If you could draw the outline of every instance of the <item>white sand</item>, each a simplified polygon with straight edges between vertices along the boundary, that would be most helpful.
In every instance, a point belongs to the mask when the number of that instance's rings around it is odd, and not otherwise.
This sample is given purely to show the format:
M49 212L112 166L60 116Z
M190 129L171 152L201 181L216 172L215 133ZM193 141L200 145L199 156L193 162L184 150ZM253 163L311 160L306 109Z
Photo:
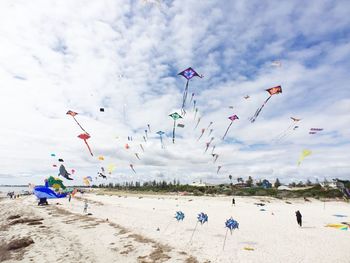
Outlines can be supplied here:
M69 204L68 199L58 200L49 200L53 203L58 202L63 205L44 208L37 208L32 197L23 201L34 213L44 218L49 232L58 234L53 239L39 240L45 245L39 246L37 241L23 256L24 260L34 259L34 262L59 262L52 250L64 251L67 255L67 262L198 262L229 262L350 262L350 230L344 231L324 226L329 223L350 222L350 204L342 202L327 202L324 208L324 203L313 199L311 203L298 200L289 200L293 203L287 205L285 201L268 198L244 198L236 197L236 206L232 207L230 197L149 196L131 195L124 197L88 194L82 196L90 201L88 211L94 215L81 217L83 210L83 200L74 198ZM228 232L225 248L223 251L223 244L226 231L224 223L231 216L239 222L240 228L232 233ZM197 222L196 215L203 211L209 215L209 222L203 225L198 224L191 244L190 239ZM303 228L296 225L295 210L300 210L303 216ZM180 210L186 214L183 222L177 222L174 218L175 212ZM267 211L260 211L261 207L253 205L261 199L269 200L263 208ZM78 215L60 215L56 208L65 209ZM115 223L131 231L125 234L120 233L121 228L109 223ZM161 256L150 256L157 248L161 248ZM132 237L135 233L147 238L145 242L140 241L140 236ZM339 218L332 215L341 213L349 217ZM47 256L45 261L37 261L42 255ZM243 247L252 247L255 251L246 251ZM91 217L96 218L91 222L82 221ZM70 224L63 223L71 218ZM18 228L19 234L25 230Z

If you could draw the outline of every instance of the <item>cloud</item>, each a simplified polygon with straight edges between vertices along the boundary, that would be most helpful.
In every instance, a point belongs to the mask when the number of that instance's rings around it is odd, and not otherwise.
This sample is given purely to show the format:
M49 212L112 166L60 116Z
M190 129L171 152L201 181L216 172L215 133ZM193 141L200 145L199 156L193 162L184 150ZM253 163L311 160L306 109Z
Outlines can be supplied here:
M269 1L232 2L221 5L213 1L202 2L187 1L185 6L178 1L118 1L108 0L91 3L83 1L66 2L58 1L47 3L40 1L25 2L18 1L3 1L0 5L0 74L1 102L0 183L40 183L47 175L57 175L57 169L51 166L58 161L49 154L54 153L65 160L67 168L76 170L74 184L81 184L84 176L95 176L100 167L113 163L117 168L107 181L118 182L129 180L178 179L182 182L201 180L220 183L228 181L228 176L279 179L285 182L310 178L346 178L350 172L348 147L350 142L348 114L349 110L350 92L347 86L349 62L349 22L345 13L350 7L348 1L310 1L306 3ZM205 77L190 80L186 115L181 121L185 128L176 127L175 145L171 141L173 122L169 114L180 109L186 80L176 74L190 66ZM69 109L78 112L77 119L91 135L89 142L95 157L90 156L83 141L76 137L82 132L71 117L65 114ZM268 96L266 89L281 84L284 93L272 97L262 111L256 122L252 124L249 119ZM290 131L281 142L274 139L291 125L290 116L301 118L298 129ZM196 118L202 117L198 127L188 98L193 92L199 111ZM216 139L211 143L219 157L214 165L211 149L204 153L205 145L212 136ZM310 149L314 152L297 168L296 163L302 149ZM225 140L221 139L230 122L227 118L234 113L240 117L232 125ZM198 141L201 128L207 128L211 120L213 132L210 137L207 130ZM308 132L311 127L325 128L323 132L311 137ZM165 149L161 148L157 130L166 132L164 139ZM144 143L143 136L148 123L151 127L148 140ZM270 66L273 60L281 61L282 67ZM99 155L105 156L105 162L96 160ZM130 163L134 165L137 175L130 170ZM222 166L220 173L216 174L218 164ZM129 150L124 149L127 142L131 145ZM132 143L127 140L128 136L134 137ZM136 158L135 153L139 154L141 161ZM98 111L102 106L106 112Z

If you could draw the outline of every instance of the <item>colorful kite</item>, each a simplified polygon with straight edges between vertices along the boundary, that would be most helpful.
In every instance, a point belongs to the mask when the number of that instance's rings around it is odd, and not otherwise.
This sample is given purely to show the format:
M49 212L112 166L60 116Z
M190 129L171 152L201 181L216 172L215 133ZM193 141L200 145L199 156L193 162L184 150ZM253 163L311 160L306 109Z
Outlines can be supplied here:
M88 133L80 124L76 119L75 116L79 114L75 112L74 112L70 110L65 114L72 116L75 121L78 125L84 132L88 134Z
M51 165L54 167L57 167L57 165L55 164Z
M79 135L78 134L78 138L82 139L86 145L91 155L92 157L93 155L93 154L91 150L89 145L88 145L87 141L90 137L91 136L87 133L83 133Z
M279 67L283 66L282 65L281 61L272 61L271 64L271 66Z
M198 108L195 108L194 121L196 118L196 116L198 112Z
M159 135L161 146L161 148L164 148L163 139L162 137L165 133L162 131L158 131L157 134Z
M183 95L183 99L182 106L181 110L184 115L185 111L185 106L187 97L188 89L189 80L196 76L202 78L199 74L190 67L185 70L179 73L178 74L178 75L182 75L187 80L185 88Z
M174 144L175 142L175 134L176 120L180 119L181 117L182 119L181 115L180 115L176 112L173 113L169 115L173 120L174 121L173 130L173 136L172 140Z
M148 139L148 131L146 130L144 130L146 139Z
M214 122L210 122L206 129L207 131L209 128L213 123Z
M251 96L248 95L244 96L244 99L249 99L250 97Z
M136 156L139 161L140 159L140 158L138 154L139 153L135 153L135 157Z
M63 184L62 180L58 178L53 178L55 177L51 176L47 179L47 181L49 185L49 187L50 187L54 188L56 192L60 190L60 189L65 190L66 188Z
M212 154L212 155L214 158L213 164L214 162L215 164L219 156L218 154ZM221 167L220 166L220 168L221 168ZM219 171L219 168L218 169Z
M205 131L205 130L203 127L201 130L201 134L197 140L198 142L200 140L203 135Z
M147 142L146 138L147 137L143 136L144 142Z
M116 165L112 164L110 164L107 166L107 170L109 174L113 174L111 173L116 169ZM104 168L103 171L104 173Z
M260 113L263 108L267 103L273 95L282 93L282 89L281 86L277 86L266 90L269 94L270 95L264 102L260 108L258 108L254 115L250 119L250 120L252 123L255 122L256 118L258 117Z
M210 145L210 142L207 142L206 145L205 152L203 153L206 153Z
M197 123L194 128L195 130L197 128L201 120L201 117L199 117Z
M148 129L151 134L151 131L150 124L147 124Z
M136 174L136 172L132 163L131 165L130 163L130 167L135 174Z
M125 144L125 149L128 149L126 150L130 149L130 146L128 144Z
M99 156L98 159L99 160L103 161L104 159L104 157L103 156Z
M286 130L285 130L277 136L278 137L274 140L278 141L276 142L280 141L289 135L291 131L297 129L294 127L299 127L295 125L297 124L296 123L300 121L301 119L296 118L294 117L290 117L290 118L292 121L292 123L288 126Z
M71 169L71 173L74 174L75 173L75 169Z
M140 147L144 153L144 149L141 143L140 146Z
M212 134L213 130L214 129L210 129L208 136L208 137Z
M213 155L214 158L214 151L216 147L215 144L212 148L211 154Z
M230 120L231 120L231 122L228 127L222 139L224 140L226 135L227 135L228 132L234 120L238 120L239 119L237 115L233 115L227 118Z
M202 225L207 222L208 222L208 215L202 212L199 215L198 213L197 220L195 227L191 236L190 242L190 244L192 240L195 232L199 222L200 224L201 222L201 226Z
M185 126L184 124L179 124L181 123L177 124L177 127L182 128L186 127Z
M67 179L68 180L74 180L68 176L72 174L68 173L66 169L63 164L61 164L59 170L58 176L60 176L60 175Z
M193 111L196 111L194 110L198 111L198 109L196 107L196 100L194 100L193 103Z
M323 128L310 128L309 134L317 134L317 132L322 131L323 131Z
M53 157L57 156L53 153L51 153L51 156Z
M299 167L301 163L304 159L306 157L312 154L312 151L307 149L306 149L302 151L298 161L298 165Z

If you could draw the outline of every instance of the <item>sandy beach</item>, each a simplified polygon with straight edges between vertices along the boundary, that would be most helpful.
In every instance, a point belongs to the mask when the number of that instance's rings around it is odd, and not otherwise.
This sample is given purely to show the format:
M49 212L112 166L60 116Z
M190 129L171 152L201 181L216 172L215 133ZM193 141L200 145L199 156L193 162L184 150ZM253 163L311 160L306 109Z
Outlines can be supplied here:
M1 260L8 262L185 262L349 262L350 254L350 231L327 227L324 226L331 223L350 222L350 207L348 203L334 201L325 203L314 199L309 202L302 200L278 200L270 198L236 198L236 206L232 206L230 197L157 196L147 195L107 195L85 194L72 199L50 200L50 206L38 207L34 196L25 197L15 200L4 199L0 202L1 210ZM8 249L8 244L12 241L27 237L32 238L33 243L24 248ZM226 231L224 223L231 216L239 222L239 230L229 231L223 248ZM198 225L196 215L201 212L207 213L209 218L208 223ZM294 212L299 209L303 216L303 228L297 225ZM176 211L183 211L186 218L178 223L174 217ZM88 215L83 213L84 199L88 200ZM259 206L254 203L264 203L266 206Z

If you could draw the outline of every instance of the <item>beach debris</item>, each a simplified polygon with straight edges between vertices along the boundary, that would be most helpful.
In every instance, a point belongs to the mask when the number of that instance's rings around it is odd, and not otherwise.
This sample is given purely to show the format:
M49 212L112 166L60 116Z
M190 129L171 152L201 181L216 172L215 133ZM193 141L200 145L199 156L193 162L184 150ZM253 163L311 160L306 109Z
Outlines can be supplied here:
M28 247L30 245L34 243L33 239L30 237L23 237L25 238L16 239L9 242L6 247L7 247L7 250L16 250L22 248Z
M239 119L238 116L234 114L234 115L228 117L229 121L230 119L231 121L225 132L225 133L222 138L222 140L224 140L231 126L234 121Z
M232 236L232 230L240 228L239 227L239 223L231 217L230 218L226 220L225 225L226 229L227 228L224 240L223 247L223 251L224 249L226 240L228 231L229 229Z
M310 156L312 153L312 151L307 149L304 149L301 153L298 161L298 165L299 167L302 161L303 161L305 157Z
M59 168L59 171L58 176L60 176L60 175L67 179L68 180L74 180L68 176L72 174L68 173L64 165L62 163Z
M269 94L270 95L264 102L261 107L257 109L255 113L250 119L251 122L254 123L259 115L264 106L265 106L270 99L273 95L282 93L282 89L281 86L275 86L277 87L270 88L266 90Z
M78 138L82 139L86 145L91 155L92 157L93 155L93 154L89 145L87 142L87 140L91 138L91 136L87 133L83 133L79 135L78 134Z
M169 115L173 120L174 121L173 128L173 133L172 140L174 144L175 142L175 134L176 120L180 119L181 118L183 117L176 112L175 112Z
M179 73L177 74L182 76L187 79L186 83L185 90L184 88L183 98L181 110L182 114L185 114L185 109L187 97L188 91L189 80L193 78L194 77L198 77L202 78L203 76L198 74L195 70L190 67ZM194 96L193 94L192 98Z

